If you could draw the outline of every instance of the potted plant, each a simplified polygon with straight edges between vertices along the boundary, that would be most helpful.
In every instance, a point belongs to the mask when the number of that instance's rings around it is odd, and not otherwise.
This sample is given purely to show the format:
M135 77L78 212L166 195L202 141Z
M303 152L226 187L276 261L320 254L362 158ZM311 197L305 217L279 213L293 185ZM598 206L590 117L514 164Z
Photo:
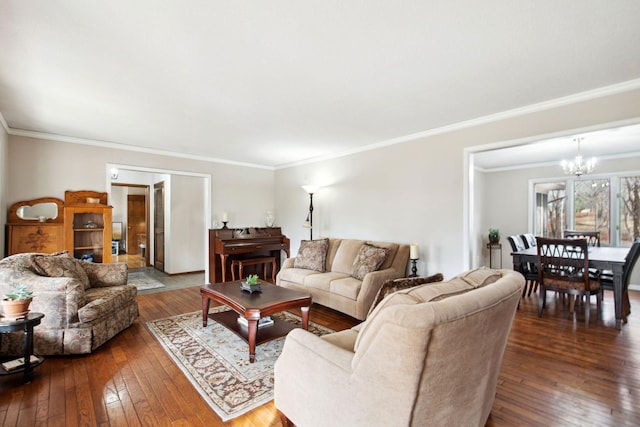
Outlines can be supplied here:
M3 311L3 315L6 317L18 317L26 315L29 310L29 306L33 298L33 292L27 289L26 285L22 284L18 284L11 292L5 294L1 303Z
M500 239L500 234L499 229L495 228L490 228L488 238L489 236L489 243L492 244L498 244Z
M251 275L249 275L244 282L241 282L241 289L247 291L251 293L256 292L260 292L261 290L261 286L258 280L258 276L255 274Z

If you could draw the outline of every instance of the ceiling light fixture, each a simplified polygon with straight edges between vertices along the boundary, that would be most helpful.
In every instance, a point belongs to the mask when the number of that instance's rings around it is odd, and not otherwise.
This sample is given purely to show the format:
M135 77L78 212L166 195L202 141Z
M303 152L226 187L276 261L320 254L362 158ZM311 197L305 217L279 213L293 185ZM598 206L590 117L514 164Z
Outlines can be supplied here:
M588 174L594 171L597 158L593 157L585 162L583 158L581 152L580 143L585 138L575 138L574 141L576 141L578 145L578 153L573 161L569 161L563 160L562 165L565 174L575 175L579 177L584 174Z

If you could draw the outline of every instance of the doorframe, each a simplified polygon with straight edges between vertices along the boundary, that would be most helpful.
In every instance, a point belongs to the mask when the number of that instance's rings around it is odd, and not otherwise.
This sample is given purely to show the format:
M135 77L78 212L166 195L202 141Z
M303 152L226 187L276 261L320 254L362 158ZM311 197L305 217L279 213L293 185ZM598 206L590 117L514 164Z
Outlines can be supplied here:
M149 265L149 241L150 219L150 186L145 184L137 184L119 183L115 183L111 181L110 184L112 186L125 187L144 188L145 192L145 233L146 237L145 242L147 250L145 250L145 257L144 255L145 267ZM127 243L127 253L129 253L129 246ZM109 188L109 197L111 197L110 186ZM127 241L129 236L127 231ZM128 226L128 220L127 223Z
M204 179L203 204L204 227L203 232L205 236L203 251L203 260L205 272L205 278L209 277L209 246L208 238L209 226L211 223L211 175L209 174L158 168L154 168L130 165L110 163L106 163L105 168L106 190L107 188L108 197L111 198L112 173L122 169L131 171L175 175L198 177Z

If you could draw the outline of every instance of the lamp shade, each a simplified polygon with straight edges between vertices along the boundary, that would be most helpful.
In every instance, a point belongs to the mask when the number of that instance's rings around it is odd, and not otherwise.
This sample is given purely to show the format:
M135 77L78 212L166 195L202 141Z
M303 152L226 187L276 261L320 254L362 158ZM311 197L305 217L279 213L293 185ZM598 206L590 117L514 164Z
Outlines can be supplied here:
M320 187L316 185L303 185L302 188L309 194L314 194Z

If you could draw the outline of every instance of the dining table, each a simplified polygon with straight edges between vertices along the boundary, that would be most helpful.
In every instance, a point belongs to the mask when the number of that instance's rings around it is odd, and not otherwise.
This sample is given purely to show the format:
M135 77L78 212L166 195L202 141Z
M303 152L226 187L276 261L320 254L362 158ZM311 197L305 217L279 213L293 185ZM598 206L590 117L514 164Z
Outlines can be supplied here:
M616 329L621 330L623 321L626 322L626 315L623 316L622 300L624 291L622 282L623 268L629 248L619 247L598 247L594 246L588 248L588 255L589 267L601 270L609 270L613 272L613 282L614 304L616 324ZM523 250L512 252L514 270L521 271L522 262L537 264L537 247L534 246Z

